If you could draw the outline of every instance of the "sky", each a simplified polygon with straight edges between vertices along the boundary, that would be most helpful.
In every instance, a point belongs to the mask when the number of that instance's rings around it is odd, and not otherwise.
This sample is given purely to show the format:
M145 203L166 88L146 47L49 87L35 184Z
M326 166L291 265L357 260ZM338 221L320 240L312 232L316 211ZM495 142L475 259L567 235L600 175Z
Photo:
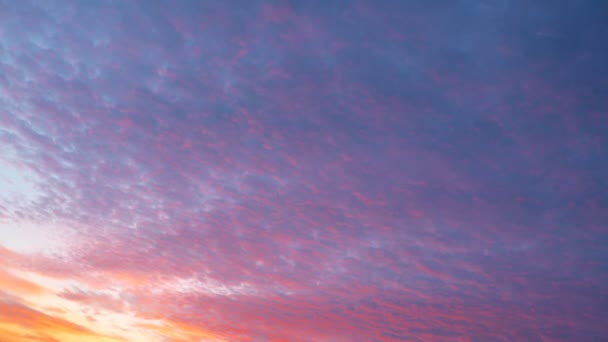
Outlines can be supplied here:
M608 340L608 82L608 5L600 0L374 0L296 1L236 0L124 1L0 0L0 340L4 342L177 342L266 341L377 342L400 341L597 341Z

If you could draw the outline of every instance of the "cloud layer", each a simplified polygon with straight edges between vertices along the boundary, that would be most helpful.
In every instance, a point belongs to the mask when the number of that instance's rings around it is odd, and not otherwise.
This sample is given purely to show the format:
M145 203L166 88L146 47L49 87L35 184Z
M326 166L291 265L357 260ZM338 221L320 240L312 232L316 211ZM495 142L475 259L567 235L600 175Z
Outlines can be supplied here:
M0 291L0 338L10 341L94 338L120 341L594 341L608 338L605 322L608 317L608 187L603 175L608 174L608 106L604 98L608 63L602 3L596 1L416 1L339 1L335 2L251 1L230 4L214 1L91 1L84 3L64 1L0 1Z

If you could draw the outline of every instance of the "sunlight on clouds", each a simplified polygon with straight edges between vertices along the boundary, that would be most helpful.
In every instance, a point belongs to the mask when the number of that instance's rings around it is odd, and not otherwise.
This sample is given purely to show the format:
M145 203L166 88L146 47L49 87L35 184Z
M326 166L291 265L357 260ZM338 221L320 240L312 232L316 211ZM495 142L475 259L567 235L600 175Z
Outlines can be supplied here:
M144 324L140 326L148 331L154 331L172 341L187 342L193 341L202 342L227 342L226 339L214 333L205 331L201 328L177 322L167 321L151 324Z
M120 281L110 286L107 281L104 288L97 283L98 279L90 279L84 274L82 279L49 277L35 272L6 268L0 269L0 287L8 297L21 304L29 314L38 316L44 321L51 321L56 323L53 331L36 326L35 331L40 332L36 337L53 337L60 341L104 341L163 342L168 338L174 341L224 341L220 337L199 328L184 325L178 322L167 321L161 318L142 317L139 313L133 311L123 294L139 290L154 292L152 288L146 290L149 281ZM179 279L168 281L162 286L162 293L191 293L195 292L226 296L244 292L244 288L227 288L210 282L206 285L196 279ZM24 322L12 320L0 314L0 341L25 341L29 327L24 327ZM86 327L91 331L113 337L91 337L76 335L71 331L58 330L57 326L64 326L56 322L66 322L70 326ZM113 275L105 274L106 279L113 278ZM162 317L162 311L151 316L157 316Z
M105 341L109 342L120 341L126 341L121 338L111 337L107 335L98 334L91 330L82 326L63 319L47 315L41 312L19 304L7 302L0 302L0 337L2 341L25 341L39 339L56 340L68 342L75 341Z
M37 284L19 276L9 270L5 270L0 268L0 288L5 292L12 294L21 294L36 295L44 293L46 291L44 287Z
M0 341L27 341L23 337L30 329L41 333L35 337L52 337L62 341L143 341L148 342L163 341L162 337L157 336L157 329L145 329L146 325L165 324L160 321L142 318L131 312L116 312L100 306L96 302L76 301L60 297L56 294L70 287L87 288L76 280L63 280L50 278L29 272L16 271L11 273L2 271L0 275L0 287L9 295L16 295L24 297L9 297L19 301L21 305L0 302L0 306L6 306L0 313ZM20 312L20 317L30 315L29 319L17 320L11 311ZM100 293L87 291L82 292L94 296Z

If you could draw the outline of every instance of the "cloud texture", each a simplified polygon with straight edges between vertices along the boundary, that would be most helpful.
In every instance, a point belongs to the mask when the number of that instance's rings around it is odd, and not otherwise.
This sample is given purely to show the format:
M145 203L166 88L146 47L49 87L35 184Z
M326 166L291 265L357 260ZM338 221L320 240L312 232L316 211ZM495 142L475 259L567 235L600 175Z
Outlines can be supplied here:
M608 58L606 8L602 1L491 1L469 0L443 1L22 1L0 1L0 338L4 341L385 341L597 341L607 338L608 300L608 101Z

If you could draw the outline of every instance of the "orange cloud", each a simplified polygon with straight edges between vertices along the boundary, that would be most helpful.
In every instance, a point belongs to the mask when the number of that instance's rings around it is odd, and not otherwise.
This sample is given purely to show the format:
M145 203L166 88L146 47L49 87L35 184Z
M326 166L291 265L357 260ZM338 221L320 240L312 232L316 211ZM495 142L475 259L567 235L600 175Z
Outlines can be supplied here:
M46 291L43 287L34 283L16 276L12 274L8 271L0 269L0 287L3 291L11 293L26 294L40 294Z
M6 328L5 326L4 329L1 322L0 325L0 337L3 342L62 342L52 337L47 337L32 335L32 334L15 329Z
M150 331L155 331L165 337L171 338L172 341L181 342L193 341L202 339L206 341L221 342L228 341L218 334L210 331L207 331L198 327L175 321L165 321L165 325L140 324L140 327L144 328Z
M66 342L75 341L103 341L111 342L125 341L122 339L100 335L86 328L60 318L53 317L19 304L4 302L0 302L0 340L8 342L43 341L62 341Z
M0 265L6 265L10 263L12 263L20 259L21 255L13 251L8 249L0 244Z

